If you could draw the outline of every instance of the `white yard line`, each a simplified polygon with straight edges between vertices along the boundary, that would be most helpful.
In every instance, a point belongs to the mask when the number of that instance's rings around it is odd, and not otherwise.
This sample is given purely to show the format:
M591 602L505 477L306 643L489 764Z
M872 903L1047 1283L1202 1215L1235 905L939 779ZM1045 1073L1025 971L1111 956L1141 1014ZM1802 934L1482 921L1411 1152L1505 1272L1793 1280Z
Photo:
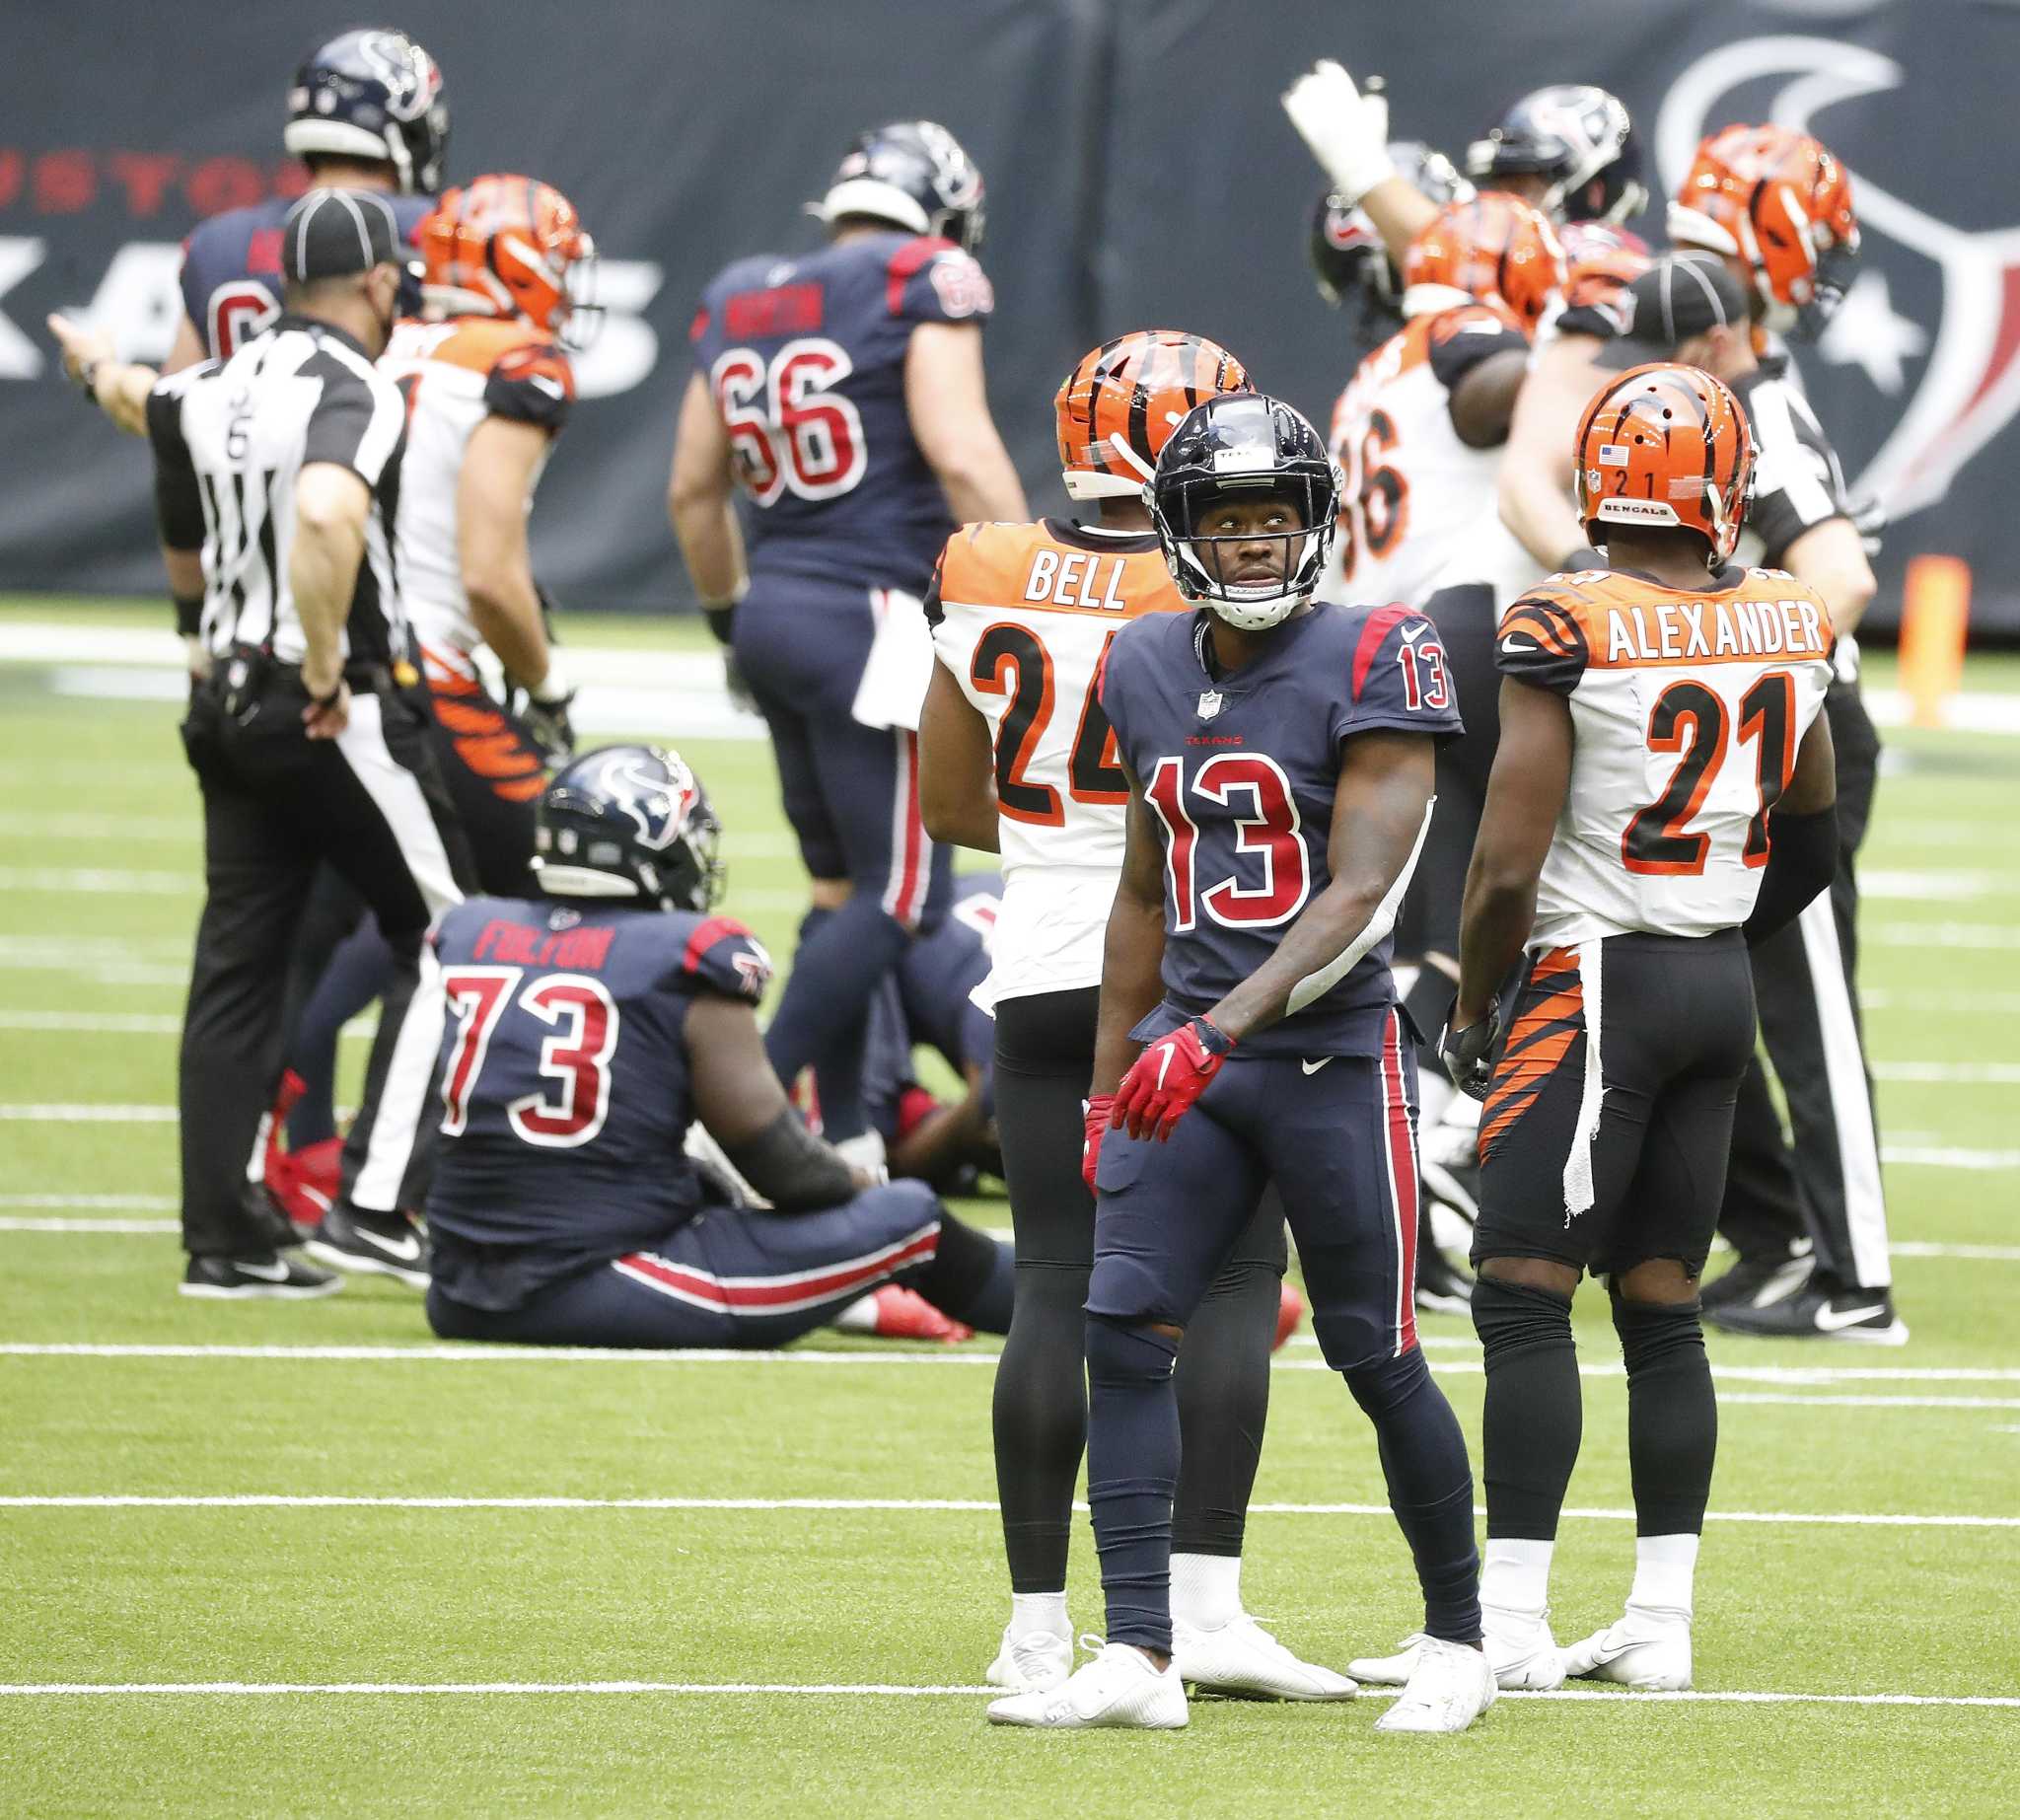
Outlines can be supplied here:
M852 1498L496 1496L242 1493L238 1494L0 1494L0 1508L96 1509L394 1509L447 1511L666 1512L671 1511L995 1513L999 1507L994 1499L900 1498ZM1899 1528L2020 1529L2020 1516L2002 1515L1840 1512L1729 1511L1710 1509L1705 1520L1762 1525ZM1387 1517L1393 1514L1387 1502L1258 1502L1250 1506L1252 1515ZM1632 1523L1636 1514L1629 1508L1566 1507L1562 1516L1583 1520Z
M725 1683L625 1680L569 1682L256 1682L34 1683L0 1684L0 1696L16 1698L432 1696L444 1697L650 1695L686 1697L879 1698L999 1698L1003 1690L986 1686L861 1683L855 1684ZM1954 1708L2007 1710L2020 1708L2020 1696L1694 1690L1671 1692L1638 1692L1626 1689L1567 1688L1504 1693L1502 1699L1634 1704L1657 1702L1747 1705L1832 1705L1877 1708ZM1361 1698L1394 1698L1399 1689L1363 1688Z
M41 893L130 896L196 895L204 889L200 872L97 868L30 868L0 867L0 893Z
M1957 1062L1934 1060L1885 1061L1873 1064L1873 1071L1879 1080L1895 1082L1973 1084L2020 1084L2020 1063L2004 1061L1975 1062Z
M1944 948L1967 948L2010 951L2015 936L2011 924L1923 921L1864 923L1859 930L1861 941L1884 946L1904 946L1929 951Z
M88 1034L130 1034L180 1036L183 1021L180 1014L96 1013L92 1012L25 1010L0 1010L0 1030ZM377 1012L350 1019L341 1030L345 1038L368 1038L377 1031ZM184 976L179 971L174 977L180 983Z
M0 1193L0 1207L76 1208L101 1209L173 1210L180 1204L174 1198L162 1196L126 1195L55 1195Z
M1955 1014L2010 1015L2020 1011L2020 993L2006 992L1976 993L1960 991L1926 992L1880 988L1861 990L1860 1007L1865 1010L1902 1010Z
M123 1218L111 1217L73 1219L69 1218L0 1215L0 1233L130 1235L162 1235L180 1233L180 1221L172 1219Z

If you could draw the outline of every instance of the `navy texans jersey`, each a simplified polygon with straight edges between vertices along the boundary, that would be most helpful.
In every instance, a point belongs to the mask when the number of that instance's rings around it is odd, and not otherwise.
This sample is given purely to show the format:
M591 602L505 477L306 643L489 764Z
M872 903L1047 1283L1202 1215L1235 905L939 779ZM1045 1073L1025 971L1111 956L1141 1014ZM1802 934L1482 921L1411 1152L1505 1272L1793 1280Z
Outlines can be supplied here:
M449 910L433 936L450 1009L441 1059L442 1140L427 1214L437 1248L436 1278L455 1299L482 1307L514 1307L541 1283L663 1238L694 1215L711 1197L683 1147L694 1107L684 1022L697 996L720 993L756 1005L771 976L770 960L753 935L733 918L613 907L477 898Z
M1447 738L1463 731L1454 690L1434 623L1412 608L1320 606L1283 623L1253 661L1216 681L1204 665L1208 613L1147 616L1125 623L1109 646L1100 693L1125 764L1141 786L1165 844L1166 941L1162 969L1166 999L1131 1035L1149 1041L1209 1008L1271 956L1282 933L1331 881L1328 844L1344 742L1378 728ZM1245 1040L1238 1055L1379 1055L1393 987L1386 939L1312 1004Z
M937 1051L958 1073L973 1064L988 1073L993 1068L994 1019L974 1003L973 994L991 971L991 945L1004 883L1000 873L979 873L958 877L950 912L933 933L914 939L872 1004L863 1070L863 1095L872 1124L891 1142L898 1131L902 1094L918 1079L912 1049L922 1043Z
M938 550L955 528L939 483L913 439L904 398L904 365L911 332L919 323L981 323L993 310L992 288L974 260L948 241L890 231L864 235L795 259L755 256L729 265L706 289L691 328L695 356L730 443L751 573L803 575L871 589L893 587L923 596Z
M221 360L267 327L281 310L281 229L292 199L275 197L252 206L231 210L200 222L184 242L180 283L184 310L205 343L208 357ZM385 197L406 242L414 243L420 222L434 207L433 197L390 194ZM402 285L401 314L418 315L420 298Z

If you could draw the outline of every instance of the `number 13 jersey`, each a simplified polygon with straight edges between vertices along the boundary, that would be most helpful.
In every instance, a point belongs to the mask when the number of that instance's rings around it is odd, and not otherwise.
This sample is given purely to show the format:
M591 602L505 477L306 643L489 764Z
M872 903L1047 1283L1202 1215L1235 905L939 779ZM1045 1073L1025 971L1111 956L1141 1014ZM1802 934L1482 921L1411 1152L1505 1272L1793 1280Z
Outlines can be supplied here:
M1769 849L1769 812L1789 780L1802 737L1820 710L1831 677L1833 636L1826 607L1814 592L1782 570L1729 567L1709 577L1703 590L1677 591L1633 572L1599 570L1550 577L1511 606L1500 622L1496 664L1505 675L1568 697L1575 740L1569 787L1540 878L1531 948L1564 947L1634 930L1695 938L1744 923L1754 908Z
M989 725L994 749L1004 891L994 940L988 1001L1097 985L1101 977L1105 928L1121 863L1128 792L1095 683L1108 643L1130 619L1183 608L1154 535L1107 532L1056 519L1033 523L967 526L946 543L924 605L938 659Z

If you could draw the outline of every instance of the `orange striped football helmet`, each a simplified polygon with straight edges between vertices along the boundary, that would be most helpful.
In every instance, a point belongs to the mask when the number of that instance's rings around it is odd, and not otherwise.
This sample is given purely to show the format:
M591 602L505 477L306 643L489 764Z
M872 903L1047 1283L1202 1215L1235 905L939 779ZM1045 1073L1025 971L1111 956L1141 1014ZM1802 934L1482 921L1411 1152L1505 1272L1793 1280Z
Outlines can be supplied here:
M1130 332L1085 354L1054 395L1059 461L1068 497L1078 500L1140 494L1170 434L1194 406L1215 396L1253 391L1245 368L1231 353L1209 339L1181 331L1159 329Z
M518 316L541 330L558 336L569 328L568 340L580 346L585 320L595 308L588 297L596 251L572 203L553 187L525 177L493 174L445 191L416 233L424 262L423 296L447 315Z
M1677 363L1652 363L1626 371L1604 387L1587 405L1577 435L1576 496L1580 518L1599 542L1606 524L1689 529L1706 538L1716 566L1731 558L1751 497L1755 453L1748 419L1733 393L1709 372Z
M1751 277L1765 325L1782 331L1798 326L1813 333L1843 297L1861 242L1848 174L1816 138L1784 127L1734 125L1704 140L1669 208L1669 234L1678 245L1705 249L1739 260Z
M1531 205L1504 191L1485 191L1473 198L1450 203L1410 242L1403 262L1405 316L1432 314L1473 300L1501 310L1532 335L1551 297L1565 282L1563 251L1548 218Z

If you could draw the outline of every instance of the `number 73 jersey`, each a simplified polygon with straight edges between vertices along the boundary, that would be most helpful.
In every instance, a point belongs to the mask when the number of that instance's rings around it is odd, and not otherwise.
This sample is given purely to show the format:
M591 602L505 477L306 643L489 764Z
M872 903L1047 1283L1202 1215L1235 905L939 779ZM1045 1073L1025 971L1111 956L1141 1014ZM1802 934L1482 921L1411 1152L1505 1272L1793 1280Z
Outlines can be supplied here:
M938 659L989 725L992 741L1005 889L992 948L991 999L1085 987L1100 983L1104 932L1122 859L1128 791L1096 684L1107 645L1129 619L1183 608L1154 535L1107 533L1059 519L1036 523L968 525L946 543L924 605Z
M1568 946L1631 930L1695 937L1744 923L1755 906L1771 842L1770 812L1790 779L1800 742L1821 708L1831 677L1833 634L1822 599L1787 572L1733 566L1709 577L1702 591L1676 591L1639 575L1603 569L1552 577L1527 592L1501 619L1496 661L1503 674L1568 697L1575 742L1569 788L1540 878L1531 947Z

